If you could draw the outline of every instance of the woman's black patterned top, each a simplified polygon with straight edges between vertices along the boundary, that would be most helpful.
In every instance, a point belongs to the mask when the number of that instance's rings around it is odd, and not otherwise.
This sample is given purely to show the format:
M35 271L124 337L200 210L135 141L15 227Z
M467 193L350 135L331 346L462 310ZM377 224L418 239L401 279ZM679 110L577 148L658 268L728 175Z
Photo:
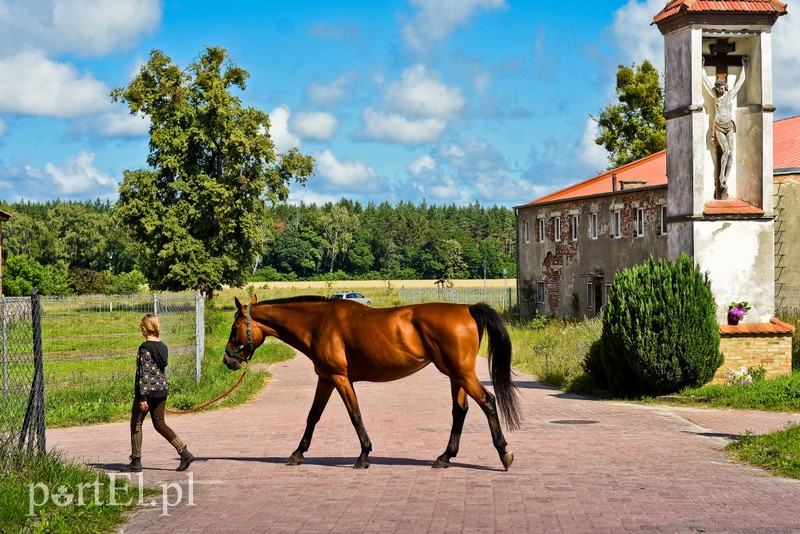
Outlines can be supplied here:
M159 398L169 396L169 386L165 370L168 362L168 348L162 341L146 341L139 346L137 357L136 384L135 389L136 398L141 401L149 397Z

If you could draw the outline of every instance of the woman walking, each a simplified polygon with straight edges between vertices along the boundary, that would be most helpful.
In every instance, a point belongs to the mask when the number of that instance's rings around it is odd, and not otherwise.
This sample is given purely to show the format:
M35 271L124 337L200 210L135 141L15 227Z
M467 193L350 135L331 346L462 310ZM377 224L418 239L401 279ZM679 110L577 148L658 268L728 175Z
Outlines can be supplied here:
M173 446L180 455L180 463L176 471L185 471L194 459L183 442L165 422L166 399L169 393L169 386L165 370L168 364L168 348L160 339L160 325L157 315L145 314L140 321L140 330L145 339L138 349L135 385L135 395L133 403L130 423L132 452L130 458L130 463L121 468L120 472L141 472L142 424L149 410L154 428Z

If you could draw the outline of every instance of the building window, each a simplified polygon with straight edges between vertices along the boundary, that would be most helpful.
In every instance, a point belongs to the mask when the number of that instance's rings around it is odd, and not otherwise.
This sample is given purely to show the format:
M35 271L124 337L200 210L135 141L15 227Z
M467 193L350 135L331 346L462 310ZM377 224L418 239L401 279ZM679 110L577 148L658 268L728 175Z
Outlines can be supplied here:
M524 221L524 243L529 243L530 241L529 221L525 220L527 221Z
M554 241L559 242L561 241L561 221L560 217L554 217L553 219L554 231Z
M605 286L604 305L607 305L608 300L608 296L611 290L611 283L606 283Z
M597 213L591 213L589 221L589 235L590 239L597 239L598 235Z
M588 309L592 309L594 304L594 283L590 281L587 285L587 307Z
M667 206L660 206L659 227L659 231L661 235L667 235Z
M611 237L618 239L621 237L621 214L619 210L616 210L611 212Z
M571 234L571 241L578 241L578 223L579 219L578 215L571 215L571 229L570 227Z
M644 237L644 208L638 208L636 212L636 237Z
M541 304L545 302L545 282L543 281L538 281L537 284L537 303Z
M545 220L543 219L539 219L538 222L538 241L540 242L544 242L545 240Z

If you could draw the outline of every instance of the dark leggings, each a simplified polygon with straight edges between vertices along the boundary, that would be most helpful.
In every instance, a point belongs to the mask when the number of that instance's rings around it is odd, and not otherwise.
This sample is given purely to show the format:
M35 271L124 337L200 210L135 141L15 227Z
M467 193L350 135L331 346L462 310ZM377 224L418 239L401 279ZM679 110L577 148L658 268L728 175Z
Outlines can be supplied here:
M148 397L148 411L151 415L152 422L155 429L161 435L175 447L176 451L180 453L184 448L184 444L171 428L165 423L166 396L158 398ZM140 400L134 399L132 407L132 411L130 423L131 431L132 457L141 458L142 438L142 425L147 413L140 410Z

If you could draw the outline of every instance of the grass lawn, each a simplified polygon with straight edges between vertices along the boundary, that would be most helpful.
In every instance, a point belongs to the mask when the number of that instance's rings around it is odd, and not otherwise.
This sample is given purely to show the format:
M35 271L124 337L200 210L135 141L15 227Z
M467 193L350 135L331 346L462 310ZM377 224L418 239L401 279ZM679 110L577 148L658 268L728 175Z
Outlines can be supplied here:
M740 440L733 442L726 446L726 450L732 452L740 459L748 464L760 467L777 475L796 479L800 478L800 425L789 425L784 430L761 436L756 436L749 434L742 436Z

